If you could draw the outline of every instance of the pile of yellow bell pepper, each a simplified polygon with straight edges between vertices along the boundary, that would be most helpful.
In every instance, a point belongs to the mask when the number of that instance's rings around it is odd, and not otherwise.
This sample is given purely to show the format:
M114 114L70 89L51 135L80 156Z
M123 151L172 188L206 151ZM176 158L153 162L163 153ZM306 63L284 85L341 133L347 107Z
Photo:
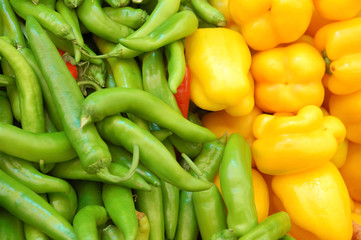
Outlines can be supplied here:
M292 224L290 235L298 240L349 240L355 238L356 230L361 223L361 0L290 0L286 1L274 0L209 0L209 3L223 13L227 22L225 27L199 29L185 40L186 61L191 73L191 100L198 107L205 110L201 123L220 137L225 133L240 133L246 140L252 151L252 169L255 198L259 223L271 214L282 210L289 214Z

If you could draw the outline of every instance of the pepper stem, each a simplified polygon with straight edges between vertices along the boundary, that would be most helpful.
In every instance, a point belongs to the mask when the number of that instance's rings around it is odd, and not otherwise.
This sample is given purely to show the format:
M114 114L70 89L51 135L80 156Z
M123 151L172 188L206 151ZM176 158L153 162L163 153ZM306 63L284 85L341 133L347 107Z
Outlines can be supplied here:
M332 73L330 69L330 66L332 62L333 61L329 59L327 55L326 50L322 51L322 54L325 62L326 68L326 72L327 74L332 75Z
M201 179L208 182L208 181L204 175L201 171L189 157L184 153L181 154L181 155L185 161L186 161L190 168L191 169L192 169L197 176Z

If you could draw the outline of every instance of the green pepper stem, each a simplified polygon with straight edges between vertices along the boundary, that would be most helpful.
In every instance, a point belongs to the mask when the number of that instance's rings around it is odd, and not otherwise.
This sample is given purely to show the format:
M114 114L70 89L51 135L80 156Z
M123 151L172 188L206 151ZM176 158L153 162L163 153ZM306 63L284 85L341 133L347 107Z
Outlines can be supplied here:
M103 180L113 183L117 183L127 181L131 176L130 177L128 173L127 176L123 177L121 177L114 175L109 172L108 168L102 168L96 172L96 175Z
M333 61L329 59L327 55L326 50L322 51L322 54L325 62L326 68L326 73L330 75L332 75L332 73L330 67L330 66L332 62Z
M204 175L201 171L189 157L184 153L181 154L181 155L185 161L186 161L189 166L199 178L203 180L208 182L207 178Z
M133 176L139 163L139 146L138 144L134 144L133 149L133 153L132 164L130 169L126 177L128 176L128 179Z
M91 85L96 91L102 89L99 85L92 81L80 81L78 82L77 82L79 86L84 85Z

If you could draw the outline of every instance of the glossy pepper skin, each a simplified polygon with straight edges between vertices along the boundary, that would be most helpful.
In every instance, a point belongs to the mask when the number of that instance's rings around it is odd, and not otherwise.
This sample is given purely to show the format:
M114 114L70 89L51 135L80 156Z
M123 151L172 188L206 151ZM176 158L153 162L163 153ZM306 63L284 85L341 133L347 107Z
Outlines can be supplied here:
M251 71L255 81L255 103L259 108L268 113L281 112L296 112L305 105L321 105L324 97L324 88L322 84L322 78L325 72L325 64L321 54L313 47L309 44L305 43L295 43L287 46L274 48L270 50L259 52L253 55L252 60Z
M272 188L274 192L279 198L293 222L298 226L312 233L321 239L334 240L350 240L353 233L351 217L350 200L346 186L337 168L332 163L328 162L313 169L300 173L273 177L272 182Z
M220 111L210 112L204 115L201 120L203 126L209 129L216 134L217 137L220 137L227 132L228 135L235 133L240 133L246 140L251 147L254 138L252 130L252 125L256 117L262 114L262 112L259 108L255 106L249 114L239 117L230 115L224 110Z
M331 23L326 25L318 30L314 38L315 47L327 57L326 62L328 66L328 75L326 75L326 85L331 92L338 95L344 95L356 92L361 89L359 83L359 79L361 76L359 69L361 65L361 48L360 44L361 38L361 18L353 18L353 19Z
M361 165L361 144L356 143L352 142L349 142L349 146L347 154L347 158L345 164L339 169L342 176L348 189L351 198L356 201L361 201L361 185L360 187L361 176L358 171Z
M228 228L232 229L237 236L242 236L255 227L258 223L257 209L256 209L252 179L252 173L251 162L252 164L251 150L248 144L242 135L237 133L233 133L229 137L225 147L221 163L219 169L220 184L225 205L228 211L227 216L227 224Z
M361 97L361 90L360 90L353 93L345 95L341 95L331 94L329 98L329 110L330 114L338 118L342 121L346 128L346 138L352 142L361 143L361 135L359 134L361 129L361 107L360 103Z
M259 223L269 216L270 203L268 186L264 178L261 173L257 170L252 168L252 180L254 192L254 199L257 212L258 222ZM214 183L218 188L221 194L222 194L220 183L219 174L217 174L213 181Z
M185 39L185 44L186 60L192 77L190 87L191 91L190 96L192 101L199 107L206 110L214 111L225 110L230 114L235 116L239 116L247 114L252 110L254 105L253 94L253 80L249 72L251 61L251 55L248 47L244 39L240 33L226 28L203 28L195 30L197 31Z
M277 115L263 114L257 117L253 125L253 132L256 139L253 143L252 150L254 159L259 170L264 173L272 175L278 175L295 173L311 169L324 163L330 161L336 152L340 143L344 140L346 132L345 127L339 119L333 116L323 116L322 110L318 107L313 105L304 106L296 115Z
M361 1L357 0L314 0L313 2L316 10L320 13L320 15L327 19L334 20L344 20L352 18L356 16L361 9Z
M241 31L248 45L255 50L265 50L273 48L279 44L292 42L298 39L306 30L310 22L312 15L313 5L311 0L291 0L287 1L275 0L263 1L259 0L255 1L239 0L229 0L229 10L233 20L241 27Z

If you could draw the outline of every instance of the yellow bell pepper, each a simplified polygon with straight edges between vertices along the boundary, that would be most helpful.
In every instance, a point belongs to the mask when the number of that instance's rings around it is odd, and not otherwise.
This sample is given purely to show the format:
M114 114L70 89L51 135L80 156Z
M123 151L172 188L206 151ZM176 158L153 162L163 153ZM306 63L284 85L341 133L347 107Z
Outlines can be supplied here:
M358 224L361 225L361 215L356 213L351 213L352 220Z
M326 75L325 83L328 89L334 94L343 95L353 93L361 89L361 85L359 84L359 80L361 77L361 73L360 69L361 65L361 17L357 17L349 20L341 21L328 24L318 30L314 38L315 47L319 50L323 52L327 63L327 71L329 75Z
M212 111L217 111L224 110L228 113L234 116L240 116L245 115L251 112L254 106L254 83L249 70L251 63L251 56L250 51L244 39L240 33L226 28L202 28L196 30L196 32L185 39L185 47L186 61L189 68L191 77L190 86L190 98L199 108Z
M342 121L346 128L346 138L350 141L355 142L361 144L361 90L354 93L346 95L341 95L331 94L328 101L329 107L329 112L332 116L336 116L338 118Z
M252 178L254 193L254 198L257 211L258 223L259 223L269 216L269 203L270 205L268 186L265 180L259 171L255 169L252 169ZM220 185L219 175L217 174L214 180L214 184L216 185L220 192L222 195L222 193Z
M309 25L306 31L306 34L311 36L314 37L317 31L322 27L332 22L332 20L327 19L322 16L316 9L314 6L313 10L312 17Z
M287 43L295 41L303 34L304 34L311 20L313 8L312 0L287 0L289 1L271 0L266 1L262 0L255 0L251 1L247 0L229 0L229 10L233 20L241 27L241 31L246 41L251 48L255 50L267 50L273 48L281 43Z
M233 116L227 113L225 110L206 113L201 119L202 125L210 130L215 133L217 137L221 137L225 133L227 132L228 136L233 133L238 133L242 135L245 139L249 145L251 147L254 140L254 136L252 130L252 126L255 118L263 113L259 108L255 106L249 114L242 116Z
M269 214L273 214L273 213L281 211L285 211L286 213L286 210L278 196L275 194L272 188L272 180L274 176L268 175L263 175L269 187L269 193L270 205ZM300 227L291 220L291 228L290 232L291 236L298 240L321 240L316 235Z
M361 166L361 144L358 144L353 142L349 142L349 145L347 157L345 164L340 168L340 172L343 177L344 180L348 189L350 195L353 200L357 201L361 201L361 176L360 172Z
M357 201L353 201L353 206L354 204L352 212L354 213L361 214L361 202Z
M278 176L274 176L272 180L272 187L273 191L281 201L286 211L290 216L291 220L299 227L315 235L320 239L325 240L350 240L353 233L349 195L346 186L338 169L331 162L327 162L315 168L301 173Z
M335 154L330 161L338 168L341 168L344 164L346 161L348 152L348 148L349 142L347 138L345 138L343 142L340 143L337 150ZM323 110L323 115L325 116L329 116L329 113L325 108L321 107L322 112Z
M322 81L325 71L325 64L321 54L313 47L309 44L305 43L296 43L285 47L279 47L257 53L252 56L251 72L254 78L255 84L255 104L262 110L267 113L282 112L296 112L305 105L314 105L321 106L324 96L324 89Z
M312 105L304 106L295 116L264 114L260 115L254 120L253 129L253 133L256 139L253 143L252 148L253 157L257 167L262 173L273 175L279 175L295 173L311 169L331 160L337 151L339 144L344 141L346 131L344 126L340 120L333 116L323 116L323 112L319 107Z
M361 9L361 1L357 0L314 0L314 5L316 9L320 14L322 16L327 19L334 20L344 20L352 18L356 16Z

